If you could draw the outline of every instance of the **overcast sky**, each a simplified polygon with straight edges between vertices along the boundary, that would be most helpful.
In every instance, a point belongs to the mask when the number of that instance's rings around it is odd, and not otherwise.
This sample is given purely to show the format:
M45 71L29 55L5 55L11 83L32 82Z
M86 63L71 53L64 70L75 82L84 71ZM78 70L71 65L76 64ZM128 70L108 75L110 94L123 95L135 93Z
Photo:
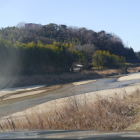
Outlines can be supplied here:
M64 24L68 26L85 27L88 29L91 29L97 32L103 30L104 30L108 33L112 33L117 35L122 39L124 44L134 49L134 51L140 51L140 0L0 0L0 28L10 26L16 26L20 22L32 23L36 23L44 25L51 23Z

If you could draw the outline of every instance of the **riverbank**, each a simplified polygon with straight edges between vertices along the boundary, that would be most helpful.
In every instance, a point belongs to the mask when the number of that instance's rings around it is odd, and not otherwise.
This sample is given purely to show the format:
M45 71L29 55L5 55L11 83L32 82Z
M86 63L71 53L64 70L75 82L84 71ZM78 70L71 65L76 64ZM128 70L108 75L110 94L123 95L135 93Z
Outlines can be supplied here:
M7 77L7 79L10 79L6 81L10 81L5 87L3 86L4 88L11 87L21 87L25 86L42 85L50 85L63 84L70 83L83 80L87 80L101 78L109 76L125 74L127 73L122 70L123 69L105 69L103 70L94 70L78 72L60 73L53 73L41 75L26 75L18 76L11 78L13 77ZM135 67L131 68L128 68L128 73L134 73L140 71L140 67Z
M134 102L130 99L132 99L130 95L135 95L130 92L131 87L128 87L126 93L130 90L129 94L125 94L125 91L122 90L120 94L116 91L108 90L107 95L104 91L98 92L93 94L89 93L83 95L70 97L68 98L60 99L48 102L31 108L24 111L15 113L3 118L0 122L1 127L3 130L1 131L26 130L44 129L55 130L61 130L59 129L68 130L105 130L109 131L114 130L122 130L127 129L131 124L132 126L139 121L136 113L137 109L136 107L137 103L138 102ZM132 130L139 130L138 127L134 129ZM135 97L136 100L139 97Z
M20 129L68 129L101 130L120 130L125 129L134 123L138 122L139 112L140 88L140 83L136 83L125 87L110 89L93 92L62 98L50 101L30 108L20 112L15 113L9 116L3 118L0 125L4 126L6 120L9 125L9 128ZM133 79L137 79L138 75L134 73L132 77L132 75L121 77L123 80L127 80L129 76L129 80ZM72 83L70 84L79 86L85 84L92 82L97 82L93 80L88 80L90 81ZM19 94L16 98L20 97ZM88 120L87 124L85 120ZM41 121L43 123L41 126ZM22 124L21 122L22 119ZM95 126L96 123L96 128Z

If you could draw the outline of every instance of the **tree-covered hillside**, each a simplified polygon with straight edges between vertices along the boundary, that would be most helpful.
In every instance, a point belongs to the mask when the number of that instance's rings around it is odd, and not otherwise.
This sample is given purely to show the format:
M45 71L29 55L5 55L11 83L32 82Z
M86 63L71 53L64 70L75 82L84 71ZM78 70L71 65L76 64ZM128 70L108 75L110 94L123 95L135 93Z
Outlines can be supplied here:
M41 73L63 71L69 71L69 70L73 63L79 63L83 64L87 69L92 63L92 57L94 53L98 50L107 51L111 54L117 55L125 58L127 62L133 62L138 60L132 48L129 48L124 45L122 41L118 36L111 34L107 33L104 31L96 32L92 30L89 30L85 28L69 27L65 25L59 25L52 23L46 25L30 24L26 24L23 26L9 27L0 29L0 55L1 59L0 61L1 69L3 69L5 63L8 65L13 64L16 69L22 73ZM6 61L6 63L2 62Z

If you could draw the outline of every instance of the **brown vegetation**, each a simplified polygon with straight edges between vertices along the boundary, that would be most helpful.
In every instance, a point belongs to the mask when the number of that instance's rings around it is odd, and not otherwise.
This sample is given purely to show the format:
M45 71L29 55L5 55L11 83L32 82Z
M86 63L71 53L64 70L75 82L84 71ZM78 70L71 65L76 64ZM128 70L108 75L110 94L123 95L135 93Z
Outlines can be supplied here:
M12 79L14 80L8 85L9 87L14 86L12 87L29 86L35 85L48 84L46 85L60 84L69 83L82 80L93 79L100 78L108 76L118 75L126 73L121 69L105 69L101 70L94 70L78 72L72 73L74 72L64 73L52 73L41 75L33 75L27 76L29 75L18 76ZM129 68L126 70L130 73L140 72L140 67L132 67L134 68Z
M89 104L87 100L85 99L82 103L81 101L76 99L74 95L67 100L68 104L66 107L65 104L61 110L44 111L39 113L38 114L38 110L33 110L29 115L28 113L23 116L17 117L18 118L10 116L2 120L1 119L0 127L2 131L9 130L24 130L45 129L60 129L71 130L69 129L78 130L123 130L130 126L131 125L139 121L138 118L139 118L140 106L139 102L140 96L140 91L136 91L136 92L129 96L128 97L124 95L123 99L121 98L117 95L113 98L102 98L98 96L98 100L96 102L92 103Z
M129 67L128 70L129 73L133 73L140 72L140 66L136 67Z

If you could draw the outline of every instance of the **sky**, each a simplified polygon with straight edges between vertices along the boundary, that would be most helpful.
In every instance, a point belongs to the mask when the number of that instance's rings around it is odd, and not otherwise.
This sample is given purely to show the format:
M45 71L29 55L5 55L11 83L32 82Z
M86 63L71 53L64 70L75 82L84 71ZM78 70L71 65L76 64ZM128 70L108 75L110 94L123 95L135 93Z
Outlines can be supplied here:
M0 0L0 28L15 26L21 22L29 23L33 23L45 25L50 23L63 24L69 26L79 27L84 27L92 30L96 32L103 30L107 32L107 33L111 33L116 35L120 37L125 45L134 49L134 51L140 51L140 38L139 40L140 34L140 0Z

